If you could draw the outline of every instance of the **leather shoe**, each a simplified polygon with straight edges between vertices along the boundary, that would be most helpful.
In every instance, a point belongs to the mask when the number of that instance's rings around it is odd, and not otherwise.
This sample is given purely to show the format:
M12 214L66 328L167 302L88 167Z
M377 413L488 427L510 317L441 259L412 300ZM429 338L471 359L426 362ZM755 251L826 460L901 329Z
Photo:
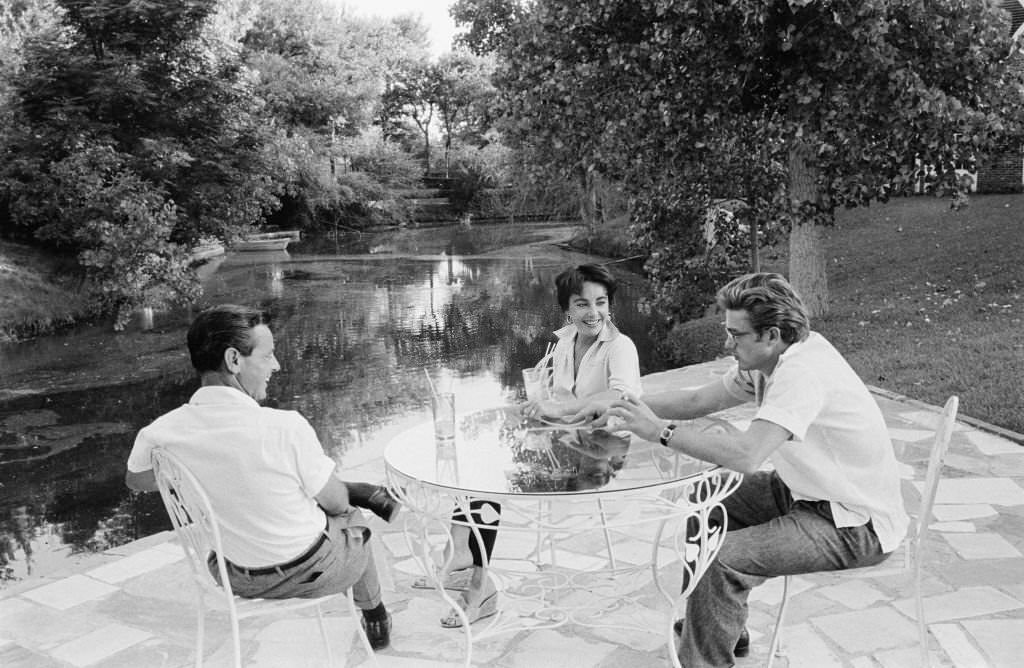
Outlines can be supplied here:
M750 647L750 641L749 632L744 628L733 650L734 656L738 658L742 658L749 655ZM683 619L675 621L673 628L677 636L681 636L683 627Z
M369 643L372 649L376 651L387 647L390 643L390 632L392 624L392 619L390 613L387 613L385 617L377 619L368 619L364 616L361 621Z
M744 628L734 648L734 656L740 658L748 656L750 649L750 639L749 634L746 628Z
M395 518L401 508L400 502L392 496L388 489L383 486L379 486L369 497L366 503L366 507L386 522L391 523Z

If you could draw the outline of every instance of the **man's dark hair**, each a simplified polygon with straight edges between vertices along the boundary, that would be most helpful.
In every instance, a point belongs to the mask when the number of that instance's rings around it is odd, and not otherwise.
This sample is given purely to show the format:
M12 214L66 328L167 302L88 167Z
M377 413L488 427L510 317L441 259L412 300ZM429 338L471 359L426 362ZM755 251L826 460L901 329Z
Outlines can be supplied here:
M738 277L719 290L716 297L717 305L726 310L743 310L748 314L752 328L759 335L771 327L778 327L783 341L789 344L806 339L810 330L810 323L808 314L803 302L784 277L776 273L752 273Z
M556 291L558 303L563 311L569 309L569 302L573 294L582 294L584 282L591 282L603 285L607 293L609 304L613 303L614 295L617 288L616 280L610 272L602 266L591 264L584 264L564 271L555 278Z
M229 348L234 348L244 356L251 355L254 346L251 334L253 329L258 325L268 323L265 314L261 311L248 307L231 304L225 304L211 307L201 312L192 323L187 334L187 343L192 365L199 374L220 369L224 359L224 352Z

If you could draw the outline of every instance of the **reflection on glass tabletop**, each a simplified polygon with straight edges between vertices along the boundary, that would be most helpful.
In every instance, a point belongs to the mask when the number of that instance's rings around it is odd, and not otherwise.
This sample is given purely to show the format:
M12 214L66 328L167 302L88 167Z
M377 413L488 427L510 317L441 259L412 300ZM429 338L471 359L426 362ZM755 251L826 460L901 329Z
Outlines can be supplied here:
M658 444L645 441L627 432L575 425L559 425L553 420L532 420L524 418L515 406L480 411L458 416L455 443L437 444L429 422L396 436L385 450L385 462L396 473L429 484L483 494L518 495L584 493L596 491L653 488L715 467L679 454Z

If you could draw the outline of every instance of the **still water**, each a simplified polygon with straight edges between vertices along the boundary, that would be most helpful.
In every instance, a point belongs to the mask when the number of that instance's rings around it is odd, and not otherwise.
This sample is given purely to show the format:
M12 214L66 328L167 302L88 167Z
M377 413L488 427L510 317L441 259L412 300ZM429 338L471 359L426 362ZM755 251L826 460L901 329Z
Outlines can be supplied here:
M554 299L553 278L563 268L587 259L549 248L486 254L446 255L459 247L447 241L439 249L421 241L413 250L396 246L393 239L377 244L359 239L355 254L335 243L299 245L295 250L272 254L230 254L206 267L204 305L228 301L259 306L270 313L282 370L270 381L268 405L300 411L311 421L327 451L345 467L359 468L360 460L377 456L389 436L428 416L426 370L436 382L452 385L461 410L494 406L522 399L521 369L538 361L563 317ZM157 495L131 496L123 484L124 464L136 431L161 414L187 401L197 384L188 365L183 338L191 312L145 314L127 332L116 334L97 326L21 344L0 346L0 368L7 380L19 379L19 390L0 393L0 580L20 576L9 568L31 551L37 564L54 552L100 551L169 528ZM621 283L613 311L615 322L638 344L643 374L665 367L651 338L653 318L642 306L647 287L637 275L610 265Z

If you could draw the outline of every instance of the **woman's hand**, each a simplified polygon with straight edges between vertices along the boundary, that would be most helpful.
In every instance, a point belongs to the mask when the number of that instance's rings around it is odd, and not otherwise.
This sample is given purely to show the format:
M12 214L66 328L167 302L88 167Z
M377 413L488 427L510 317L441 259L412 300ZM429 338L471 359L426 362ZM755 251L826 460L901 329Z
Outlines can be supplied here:
M542 400L540 401L528 401L521 407L521 413L526 417L533 419L537 419L541 417L561 418L567 413L562 404L553 400Z
M586 401L584 405L572 415L568 417L566 421L572 424L583 421L590 423L594 427L600 427L605 425L607 421L607 412L613 400L612 398L593 397Z

